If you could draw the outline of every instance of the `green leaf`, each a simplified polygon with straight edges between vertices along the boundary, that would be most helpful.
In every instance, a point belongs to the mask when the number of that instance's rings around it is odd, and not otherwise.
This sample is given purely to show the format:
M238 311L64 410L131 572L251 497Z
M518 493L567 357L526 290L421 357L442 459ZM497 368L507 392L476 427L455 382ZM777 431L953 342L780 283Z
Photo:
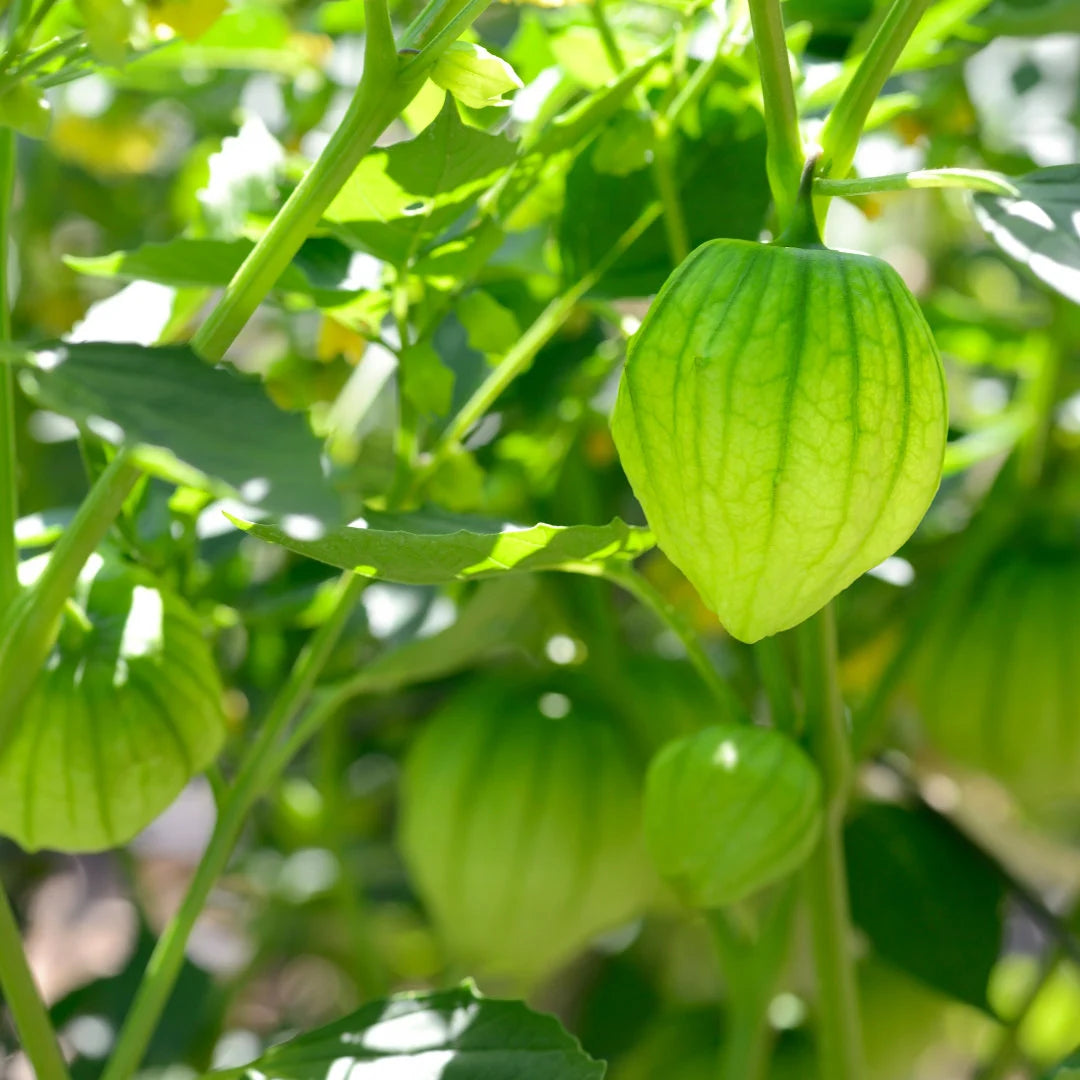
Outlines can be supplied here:
M31 138L44 138L50 128L51 112L50 105L40 88L29 82L17 82L0 95L0 126L7 127Z
M96 257L64 256L65 263L76 271L90 276L123 280L145 280L177 288L226 286L255 246L253 242L244 238L229 240L180 238L163 243L150 243L130 251L119 251ZM308 240L277 282L276 291L311 296L322 306L332 306L348 302L364 291L359 286L349 284L352 253L337 241L327 238Z
M703 137L683 140L675 164L682 206L689 230L692 247L716 237L756 239L762 228L769 199L764 160L765 142L763 132L740 125L736 135L736 117L722 110L707 118ZM592 151L579 154L567 177L565 207L558 231L566 281L579 280L595 267L655 196L655 180L647 167L621 176L598 170ZM604 277L595 291L604 296L644 296L656 293L673 269L663 223L658 220L644 234ZM723 178L724 198L715 197L716 185Z
M1077 1052L1048 1071L1043 1076L1043 1080L1080 1080L1080 1052Z
M577 104L552 120L525 149L529 152L546 157L572 147L583 139L602 129L618 112L659 60L669 53L670 45L657 50L637 64L629 67L615 80L594 92Z
M429 585L515 572L559 570L580 571L598 570L607 561L630 561L654 546L654 537L645 529L629 526L617 518L606 526L556 526L544 524L524 527L432 510L408 514L389 514L371 511L356 524L328 531L318 539L304 539L277 525L235 522L254 536L313 559L366 576L407 584Z
M589 1058L555 1018L533 1012L521 1002L482 998L470 985L451 990L425 994L404 994L370 1004L343 1019L274 1047L248 1066L228 1072L255 1080L328 1080L332 1077L366 1080L395 1076L416 1080L574 1080L601 1080L604 1064Z
M417 250L423 240L436 237L478 199L516 157L515 145L505 137L489 135L463 124L453 101L449 96L437 118L414 139L368 153L326 212L325 219L346 242L355 243L394 264L403 265Z
M247 504L263 506L277 514L303 514L330 521L338 517L336 500L327 485L321 468L321 447L301 415L281 412L267 397L259 378L241 375L225 365L210 367L188 347L148 347L130 344L57 342L26 353L20 376L25 391L41 405L85 425L112 444L138 444L142 465L167 479L220 494L238 495Z
M355 693L391 693L403 687L443 678L468 667L484 657L505 650L540 625L537 615L539 586L535 578L520 576L497 578L481 583L451 626L430 637L412 640L398 648L379 654L350 683Z
M992 861L967 845L932 812L874 803L861 811L848 826L845 838L853 917L881 957L938 990L987 1011L987 984L1002 944L1005 888L1000 874Z
M422 413L443 416L448 413L452 402L455 373L445 365L430 342L423 342L407 347L399 357L401 392Z
M980 193L973 196L976 219L991 238L1010 257L1027 266L1034 275L1057 292L1076 303L1080 303L1080 165L1064 165L1039 170L1011 180L1019 192L1018 198Z
M495 300L490 293L478 289L461 296L454 312L466 331L469 346L478 352L500 356L506 353L523 335L514 313Z

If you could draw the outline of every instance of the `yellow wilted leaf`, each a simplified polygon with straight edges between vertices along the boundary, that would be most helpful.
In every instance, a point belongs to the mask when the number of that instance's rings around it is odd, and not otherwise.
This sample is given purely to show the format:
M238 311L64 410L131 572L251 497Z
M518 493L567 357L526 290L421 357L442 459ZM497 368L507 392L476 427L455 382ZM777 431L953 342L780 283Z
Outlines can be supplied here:
M50 143L58 155L100 176L140 175L152 171L157 165L164 147L163 132L155 126L139 121L112 122L96 118L68 115L59 119L52 127Z
M331 318L325 316L321 322L316 350L317 358L325 363L342 356L352 367L359 363L367 344L367 340L355 331Z

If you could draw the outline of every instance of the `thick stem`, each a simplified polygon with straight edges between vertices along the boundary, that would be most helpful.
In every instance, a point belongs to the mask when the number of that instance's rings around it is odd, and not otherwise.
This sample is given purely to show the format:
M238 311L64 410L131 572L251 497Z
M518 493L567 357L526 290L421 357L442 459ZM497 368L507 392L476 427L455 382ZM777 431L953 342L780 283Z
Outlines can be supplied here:
M314 165L309 169L230 282L213 311L195 335L191 344L206 360L219 361L318 224L329 205L375 141L419 89L420 81L401 78L384 0L365 0L368 33L363 77L343 119Z
M793 206L805 157L799 126L780 0L750 0L749 5L763 93L767 142L767 171L781 229L786 228Z
M273 777L270 768L278 743L308 697L338 639L367 581L349 573L343 575L334 611L309 642L242 761L234 783L226 795L212 835L180 907L156 945L135 998L101 1080L129 1080L137 1068L169 998L183 962L186 944L213 886L225 868L251 808Z
M719 1073L720 1080L764 1080L769 1058L772 1034L768 1020L769 997L765 995L744 995L732 1001L728 1008L724 1043L721 1053Z
M840 179L845 178L853 163L855 150L872 106L889 77L900 55L929 5L930 0L894 0L854 74L827 118L820 136L822 155L820 173Z
M130 463L127 450L120 450L100 476L55 546L44 571L32 589L22 594L0 642L0 749L10 734L25 697L52 647L57 622L84 566L118 515L128 494L141 473Z
M851 753L838 682L835 619L831 604L799 627L806 725L811 749L821 772L825 798L825 819L820 842L803 870L805 895L809 911L817 990L817 1032L820 1075L831 1080L864 1080L863 1057L843 842L843 826L851 775Z
M18 516L17 479L17 458L14 409L15 389L12 365L0 362L0 619L7 612L18 592L17 570L18 554L15 537L15 526ZM16 172L16 142L13 130L0 130L0 342L11 341L11 327L8 267L10 248L11 204Z
M702 647L699 637L675 606L671 603L642 576L631 567L613 565L602 569L602 576L622 588L654 613L658 619L676 635L685 649L688 658L713 693L720 707L722 720L741 722L745 720L745 713L741 703L730 686L720 675Z
M28 964L17 922L5 890L0 884L0 988L3 992L4 1000L12 1015L25 1054L34 1071L36 1080L68 1080L69 1073L50 1020L47 1008L41 997Z

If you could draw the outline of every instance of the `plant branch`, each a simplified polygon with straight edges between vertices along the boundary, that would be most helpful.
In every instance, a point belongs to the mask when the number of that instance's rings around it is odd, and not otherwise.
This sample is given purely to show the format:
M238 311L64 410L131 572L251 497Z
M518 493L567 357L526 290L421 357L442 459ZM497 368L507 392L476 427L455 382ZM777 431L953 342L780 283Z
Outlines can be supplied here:
M37 1080L69 1080L69 1073L54 1031L46 1006L41 997L28 964L15 915L6 892L0 883L0 987L13 1018L24 1052Z
M368 31L363 75L346 114L315 164L308 170L225 289L224 294L192 340L192 347L207 360L219 361L313 231L334 198L375 141L419 89L420 81L401 77L384 0L364 0Z
M723 720L740 722L745 720L745 712L741 703L726 680L722 678L705 652L698 635L674 605L669 602L648 580L630 566L612 564L594 572L617 585L653 612L656 617L677 636L686 651L688 658L715 697Z
M893 0L892 5L854 73L825 122L820 137L822 155L819 172L842 180L850 171L857 145L871 108L892 72L895 65L931 0Z
M672 128L665 116L658 113L652 108L644 91L638 86L634 92L639 109L648 116L652 129L654 151L651 165L654 187L663 207L663 219L670 258L676 267L690 252L690 240L676 177L672 138ZM604 8L604 0L591 0L590 9L607 56L616 75L622 75L626 70L626 62Z
M286 683L243 758L235 780L224 799L212 836L180 906L156 946L101 1080L129 1080L137 1068L171 994L182 965L188 940L216 880L226 867L252 805L266 789L272 778L278 744L312 691L367 581L347 572L342 577L332 614L313 636L295 664Z
M140 473L130 461L130 451L121 448L102 473L54 547L45 570L33 587L21 594L5 626L0 646L0 749L5 744L27 694L52 646L57 622L85 564L111 526Z
M966 189L1017 198L1021 193L1005 176L985 171L959 168L945 168L930 170L918 170L907 173L861 178L843 178L817 177L814 181L815 195L837 196L850 198L879 193L920 189Z
M483 418L509 385L530 366L535 357L563 325L575 306L617 260L646 230L661 214L660 204L654 203L646 208L593 269L572 286L552 300L451 420L432 449L430 459L417 474L413 491L462 440L473 426Z
M763 93L767 142L767 173L781 229L786 228L793 209L805 156L799 125L780 0L748 0Z
M19 559L15 537L15 525L18 518L18 485L15 422L15 385L12 364L0 362L0 619L9 610L18 592L17 568ZM16 173L16 143L14 131L5 128L0 134L0 342L11 341L10 286L8 278L9 257L11 249L11 205Z
M835 618L831 604L800 626L799 632L806 726L813 755L821 771L825 800L825 818L821 838L803 871L817 984L817 1033L820 1074L830 1080L860 1080L864 1077L858 1001L842 833L852 770L850 748L838 683Z

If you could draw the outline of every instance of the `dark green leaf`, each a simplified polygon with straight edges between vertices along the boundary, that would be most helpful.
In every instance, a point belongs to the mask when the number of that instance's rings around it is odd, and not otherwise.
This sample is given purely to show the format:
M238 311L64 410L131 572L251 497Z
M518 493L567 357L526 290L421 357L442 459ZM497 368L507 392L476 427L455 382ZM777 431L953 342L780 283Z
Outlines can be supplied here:
M1020 193L1016 198L982 193L974 195L975 215L981 226L1006 254L1027 266L1034 275L1062 295L1080 304L1080 165L1063 165L1039 170L1011 180Z
M464 125L450 95L437 118L414 139L368 154L327 210L325 218L346 241L356 244L399 266L416 253L423 240L437 236L479 198L516 156L515 144L503 136L493 136Z
M1077 1052L1048 1071L1043 1075L1043 1080L1080 1080L1080 1052Z
M236 522L257 537L319 561L366 576L407 584L429 585L515 572L586 569L611 561L632 560L655 545L648 530L629 526L617 519L604 526L557 526L542 524L526 527L435 511L406 514L388 514L371 511L360 522L326 532L318 539L302 538L277 525Z
M735 118L724 111L709 119L702 139L685 139L675 162L675 174L679 179L681 204L690 233L691 247L716 237L756 239L762 229L769 198L764 162L765 140L761 129L735 134ZM567 281L579 280L594 268L650 202L655 200L655 178L647 167L620 177L596 169L591 148L578 156L567 177L565 209L558 231ZM656 292L673 269L663 221L656 222L643 235L603 278L596 291L607 296L646 296ZM717 184L723 184L723 197L717 197Z
M109 442L133 444L149 449L140 455L146 467L170 480L221 493L237 494L248 504L264 506L277 514L303 514L330 521L338 517L336 502L325 481L321 464L321 447L301 415L282 412L269 400L258 378L241 375L226 366L210 367L186 347L154 347L107 343L54 343L27 354L28 365L20 373L25 390L41 405L86 425Z
M228 240L177 238L165 243L144 245L132 251L119 251L96 257L66 257L65 262L78 272L92 276L130 280L147 280L174 287L225 287L255 246L247 239ZM276 284L278 291L308 295L327 306L344 303L358 295L362 287L350 281L351 252L337 241L321 238L306 243Z
M371 1004L337 1022L274 1047L246 1068L230 1072L257 1080L323 1080L346 1076L351 1080L374 1080L392 1075L417 1080L601 1080L605 1066L589 1058L555 1018L530 1011L523 1003L482 998L468 986L437 993L399 996Z
M876 953L889 962L953 998L987 1010L987 983L1002 943L1005 890L1002 877L992 862L965 842L929 810L909 810L896 805L874 804L863 809L848 827L845 838L854 922L868 935Z

